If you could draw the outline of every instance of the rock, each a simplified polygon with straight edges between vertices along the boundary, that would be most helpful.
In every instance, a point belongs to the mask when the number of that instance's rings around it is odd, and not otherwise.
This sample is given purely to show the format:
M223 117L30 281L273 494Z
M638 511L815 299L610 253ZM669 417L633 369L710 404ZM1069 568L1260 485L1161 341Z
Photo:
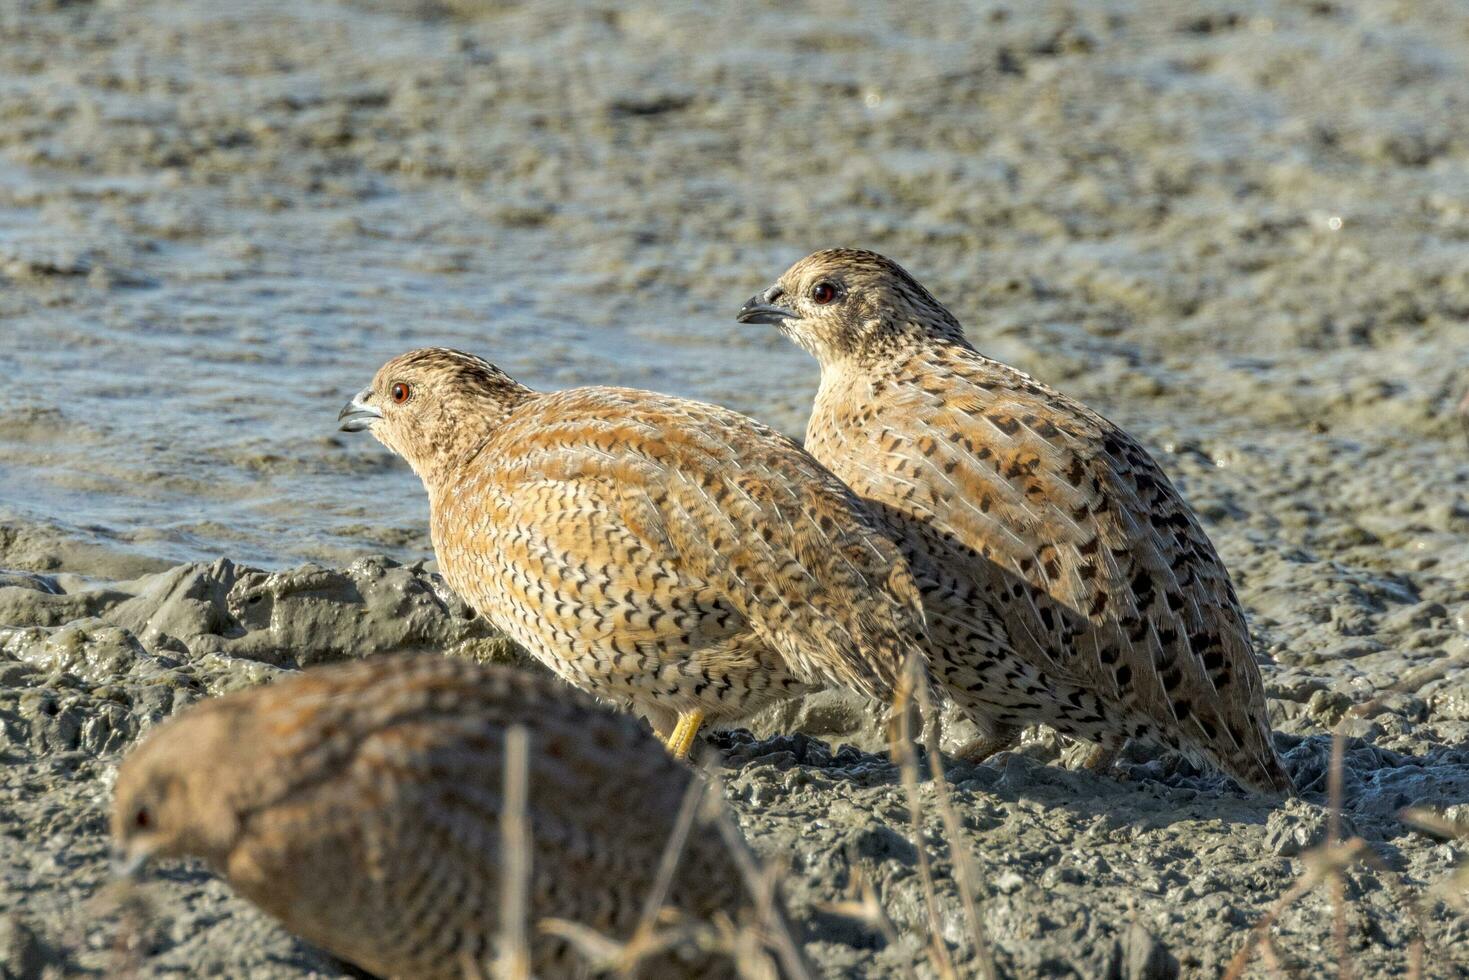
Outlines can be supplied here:
M97 683L121 677L135 671L141 663L152 660L152 655L145 650L131 631L95 618L78 620L52 629L35 628L0 632L0 652L42 671L68 674Z
M1158 939L1138 922L1134 921L1115 945L1113 959L1108 968L1107 977L1111 980L1176 980L1180 973L1179 962Z
M1298 800L1291 800L1285 808L1273 811L1267 820L1265 842L1267 852L1280 857L1293 858L1324 843L1328 833L1330 817L1327 811ZM1349 839L1357 834L1356 826L1346 813L1340 816L1340 840Z
M235 629L245 634L225 644L229 654L268 661L282 660L299 667L397 650L473 648L479 657L503 660L513 658L513 647L444 585L441 579L417 566L404 566L384 558L368 558L339 571L310 565L274 574L247 570L234 579L222 602Z
M273 668L294 668L384 652L429 649L452 650L484 659L515 660L516 649L421 565L406 566L384 558L367 558L342 571L313 565L270 573L236 565L227 559L183 565L103 590L66 595L27 589L31 604L46 603L67 615L95 608L95 617L69 620L66 625L0 632L0 649L41 668L94 679L133 672L156 654L167 653L202 663L216 657L248 660ZM46 622L49 616L32 612L18 618ZM8 592L13 597L23 590L0 588L0 603Z
M58 595L63 593L54 577L25 572L0 569L0 589L9 588L21 588L39 592L49 595Z
M1025 883L1024 878L1013 870L1007 870L998 875L992 882L994 889L999 893L1005 895L1013 894L1022 888Z
M865 751L880 752L886 749L885 719L883 710L866 699L846 691L827 690L815 692L803 698L773 705L741 724L759 738L795 730L837 744L851 744Z

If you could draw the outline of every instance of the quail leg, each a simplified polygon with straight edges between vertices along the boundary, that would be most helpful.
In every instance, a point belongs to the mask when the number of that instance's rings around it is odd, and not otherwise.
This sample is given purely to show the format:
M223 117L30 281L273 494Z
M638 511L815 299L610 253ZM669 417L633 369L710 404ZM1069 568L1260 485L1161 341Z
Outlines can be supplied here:
M700 710L680 712L675 728L666 743L669 751L675 758L682 759L687 757L696 736L703 723L705 715Z

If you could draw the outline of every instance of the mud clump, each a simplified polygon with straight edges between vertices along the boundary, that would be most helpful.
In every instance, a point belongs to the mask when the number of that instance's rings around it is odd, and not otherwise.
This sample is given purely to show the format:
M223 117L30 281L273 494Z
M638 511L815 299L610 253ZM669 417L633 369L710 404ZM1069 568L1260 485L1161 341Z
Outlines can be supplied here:
M148 970L215 968L269 976L336 975L341 969L275 927L198 867L170 872L146 887L146 915L106 906L108 786L120 753L151 725L199 697L258 683L308 665L404 649L435 649L448 655L515 660L515 649L463 606L424 565L375 558L339 570L312 565L268 573L223 561L183 565L138 579L77 590L41 576L7 572L0 594L7 625L0 630L0 833L18 845L0 853L0 923L5 969L113 971L144 942ZM1288 802L1245 794L1223 778L1139 749L1129 750L1109 775L1066 769L1058 739L1033 731L1020 748L976 765L951 756L945 770L980 877L985 927L1005 975L1170 976L1220 972L1255 918L1292 883L1326 833L1325 791L1331 742L1300 700L1276 702L1284 721L1277 747L1304 795ZM827 975L898 975L922 960L927 923L898 773L882 750L883 725L871 708L825 692L754 724L766 737L739 730L710 735L730 803L757 852L786 866L785 890L809 952ZM1446 807L1469 797L1465 722L1437 717L1428 700L1411 699L1375 714L1370 738L1350 738L1345 750L1343 831L1392 856L1390 869L1357 868L1350 880L1354 918L1365 932L1352 949L1363 969L1399 962L1413 934L1402 896L1448 876L1460 851L1406 826L1397 815L1404 806ZM929 788L926 844L935 854L947 945L965 970L979 966L950 872L951 854ZM895 945L873 923L833 911L862 881L874 888L897 934ZM1320 938L1320 897L1308 899L1282 917L1280 946L1295 936ZM1459 956L1462 925L1441 916L1430 939L1443 957ZM1319 700L1320 689L1301 684L1293 696ZM783 728L805 724L828 740Z
M10 710L0 713L0 728L9 742L49 751L101 753L132 742L142 727L199 697L268 681L282 671L385 652L429 649L484 659L513 660L516 651L420 564L405 567L389 559L363 559L343 571L312 566L271 573L238 566L227 560L186 565L126 582L68 593L52 580L10 572L1 579L0 606L0 702Z

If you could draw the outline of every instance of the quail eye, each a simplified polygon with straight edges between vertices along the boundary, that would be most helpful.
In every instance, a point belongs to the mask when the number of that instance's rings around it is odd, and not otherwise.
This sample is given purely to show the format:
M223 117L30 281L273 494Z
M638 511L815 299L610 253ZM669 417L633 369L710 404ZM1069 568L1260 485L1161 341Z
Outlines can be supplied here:
M134 818L134 824L136 829L145 830L151 826L152 822L150 811L146 808L141 808L136 811Z
M820 305L826 305L832 302L836 298L837 290L835 286L829 282L823 281L817 283L812 287L810 295L814 302Z
M390 395L394 403L401 404L407 401L411 394L411 390L408 384L402 382L398 382L393 384L390 390Z

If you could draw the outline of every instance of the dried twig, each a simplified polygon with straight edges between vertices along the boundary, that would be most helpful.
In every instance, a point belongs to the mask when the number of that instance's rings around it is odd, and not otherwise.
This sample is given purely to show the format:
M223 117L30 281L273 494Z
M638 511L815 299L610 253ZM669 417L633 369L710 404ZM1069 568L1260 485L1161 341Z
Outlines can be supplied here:
M982 975L988 980L995 980L997 969L993 953L978 909L975 875L971 855L963 840L961 823L949 791L940 748L940 720L927 686L920 678L916 686L918 700L925 723L925 744L930 765L931 780L935 788L940 811L950 843L950 851L956 882L971 930Z
M766 931L766 940L774 949L787 976L794 980L810 980L814 975L787 919L778 896L778 873L773 870L762 870L750 851L724 802L722 784L715 770L706 766L705 771L713 791L706 797L713 812L713 820L749 892L756 903L758 918Z
M854 899L828 903L821 903L818 907L823 911L853 919L881 933L890 947L896 947L900 941L896 928L880 902L875 888L863 870L854 863L852 870L853 879L849 890L854 894ZM908 980L917 980L917 975L911 965L903 964L902 968Z
M690 780L676 817L673 829L662 853L655 883L645 902L635 935L650 932L654 927L660 910L663 906L672 884L683 849L692 828L707 782L696 773Z
M528 936L528 897L531 873L531 836L527 815L528 793L528 755L529 737L524 725L514 725L507 730L505 740L505 764L501 827L502 847L501 910L501 933L500 946L494 973L501 980L527 980L530 976L530 960Z
M935 970L943 978L958 977L944 939L936 888L923 829L918 769L911 728L914 691L925 682L916 651L909 659L893 708L898 728L893 735L892 753L898 765L907 801L919 872L929 923L930 936L927 948Z

